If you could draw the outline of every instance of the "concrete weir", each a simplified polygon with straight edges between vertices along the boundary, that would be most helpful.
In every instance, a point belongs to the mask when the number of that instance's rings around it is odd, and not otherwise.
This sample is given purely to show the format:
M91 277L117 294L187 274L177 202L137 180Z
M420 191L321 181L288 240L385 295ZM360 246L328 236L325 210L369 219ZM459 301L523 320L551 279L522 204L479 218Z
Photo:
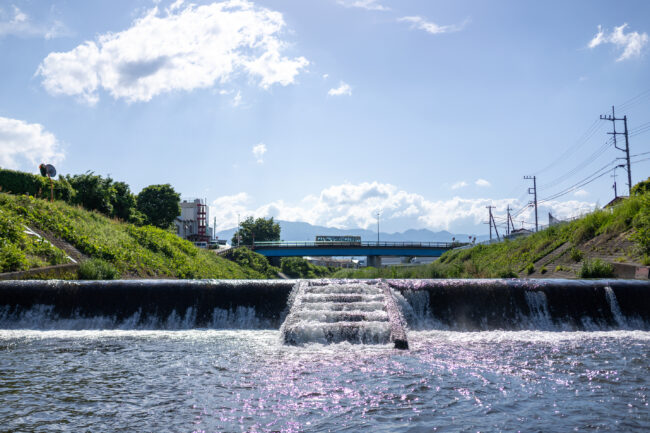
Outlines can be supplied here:
M281 327L282 339L285 344L299 345L310 343L320 343L324 344L345 342L369 344L386 344L393 343L396 349L409 349L405 329L405 323L389 286L376 281L360 282L312 281L302 281L297 283L290 297L290 311Z

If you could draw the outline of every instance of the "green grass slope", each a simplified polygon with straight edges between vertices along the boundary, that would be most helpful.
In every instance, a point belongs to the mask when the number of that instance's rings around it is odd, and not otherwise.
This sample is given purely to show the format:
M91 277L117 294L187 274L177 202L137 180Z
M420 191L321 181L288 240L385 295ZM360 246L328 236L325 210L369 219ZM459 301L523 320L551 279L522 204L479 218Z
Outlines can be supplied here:
M270 276L217 256L211 251L200 249L170 232L149 226L139 227L106 217L96 212L92 212L57 201L53 203L27 196L18 196L0 193L0 260L3 272L27 269L64 261L61 251L46 243L39 246L37 241L22 236L22 224L40 230L69 243L87 257L107 262L117 269L119 275L126 278L266 278ZM6 254L10 249L14 254Z

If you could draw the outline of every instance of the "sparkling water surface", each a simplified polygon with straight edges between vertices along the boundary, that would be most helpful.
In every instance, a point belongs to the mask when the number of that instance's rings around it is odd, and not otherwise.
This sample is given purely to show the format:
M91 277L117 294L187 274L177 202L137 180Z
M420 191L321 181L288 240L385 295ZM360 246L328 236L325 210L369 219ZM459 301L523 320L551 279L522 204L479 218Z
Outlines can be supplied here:
M75 431L227 432L304 431L442 432L543 431L650 431L649 389L650 385L650 331L571 332L513 331L458 332L444 331L410 331L410 351L394 350L390 345L370 346L344 344L295 347L281 345L279 331L161 330L0 330L0 431L30 432Z

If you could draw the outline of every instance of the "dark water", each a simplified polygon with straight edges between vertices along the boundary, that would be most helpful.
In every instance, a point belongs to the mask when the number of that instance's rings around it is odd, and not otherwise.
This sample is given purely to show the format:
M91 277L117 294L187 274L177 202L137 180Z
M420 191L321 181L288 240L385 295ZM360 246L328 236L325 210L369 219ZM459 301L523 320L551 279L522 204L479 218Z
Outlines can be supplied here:
M279 331L231 331L199 330L158 331L134 330L0 330L0 431L130 431L175 432L308 431L439 432L544 431L650 431L648 399L650 384L650 331L567 332L519 331L457 332L445 331L409 332L411 351L397 351L388 346L339 345L294 347L281 346Z

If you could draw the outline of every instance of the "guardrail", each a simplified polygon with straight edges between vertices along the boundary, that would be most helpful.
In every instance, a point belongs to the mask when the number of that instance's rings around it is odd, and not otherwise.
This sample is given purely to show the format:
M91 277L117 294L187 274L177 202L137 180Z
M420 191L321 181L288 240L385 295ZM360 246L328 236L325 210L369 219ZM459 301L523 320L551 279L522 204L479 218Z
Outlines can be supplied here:
M351 242L325 241L278 241L273 242L256 242L248 247L253 249L267 247L277 248L316 247L393 247L397 248L401 247L418 248L442 248L451 249L467 245L467 243L455 242L381 242L373 241Z

